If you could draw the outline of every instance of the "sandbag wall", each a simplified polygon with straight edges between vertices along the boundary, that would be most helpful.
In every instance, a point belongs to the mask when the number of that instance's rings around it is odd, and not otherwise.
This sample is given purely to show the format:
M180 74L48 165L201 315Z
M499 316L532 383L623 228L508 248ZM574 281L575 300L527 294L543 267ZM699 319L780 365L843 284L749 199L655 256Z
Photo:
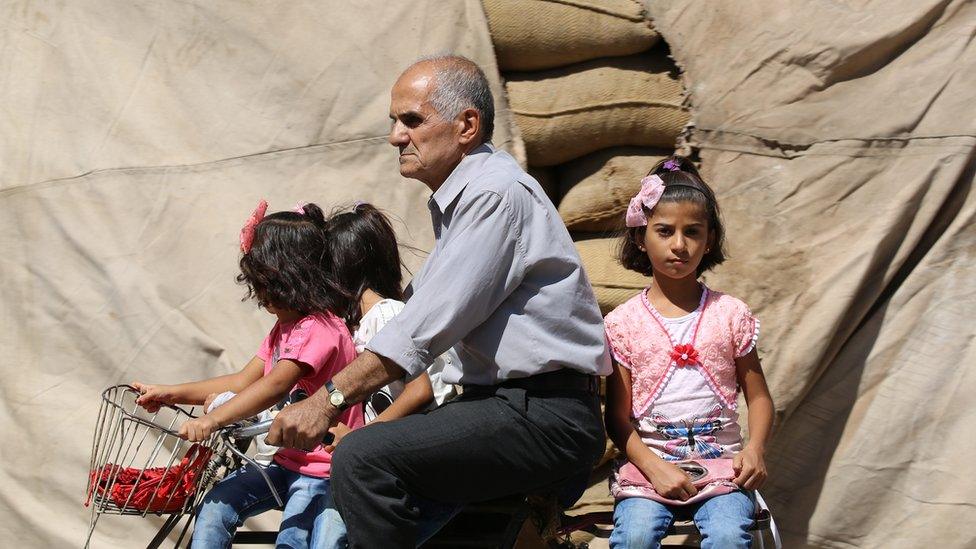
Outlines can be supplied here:
M498 63L504 79L510 108L523 139L530 173L542 183L574 238L604 314L637 292L648 283L643 276L623 269L614 258L616 234L622 227L626 205L639 188L639 181L655 163L671 152L690 115L682 105L684 92L675 67L638 0L483 0Z

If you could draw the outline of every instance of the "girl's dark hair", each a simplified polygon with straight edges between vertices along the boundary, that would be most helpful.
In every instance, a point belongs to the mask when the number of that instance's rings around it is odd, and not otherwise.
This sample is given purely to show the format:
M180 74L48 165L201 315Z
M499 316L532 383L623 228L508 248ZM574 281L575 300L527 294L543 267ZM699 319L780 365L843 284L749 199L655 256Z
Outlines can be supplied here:
M280 211L264 217L257 225L251 249L240 258L240 272L236 280L247 287L247 293L243 299L256 298L259 305L298 311L304 314L327 311L339 316L347 308L350 297L333 278L333 262L329 253L327 227L322 210L315 203L302 206L302 214L295 211Z
M697 276L726 260L724 249L724 228L722 223L718 204L713 191L703 180L692 162L684 157L674 155L660 161L649 171L647 175L658 175L663 181L665 189L658 203L691 202L701 205L706 213L708 229L712 236L711 248L703 257L696 270ZM652 277L652 266L647 254L638 247L638 243L644 241L647 226L625 228L621 238L618 256L623 267ZM644 213L648 217L652 214L645 206Z
M364 292L370 289L385 298L403 300L401 262L395 232L386 215L369 203L358 203L352 210L335 213L328 219L329 235L329 251L334 263L334 279L351 298L342 316L349 326L358 326L361 315L359 302Z

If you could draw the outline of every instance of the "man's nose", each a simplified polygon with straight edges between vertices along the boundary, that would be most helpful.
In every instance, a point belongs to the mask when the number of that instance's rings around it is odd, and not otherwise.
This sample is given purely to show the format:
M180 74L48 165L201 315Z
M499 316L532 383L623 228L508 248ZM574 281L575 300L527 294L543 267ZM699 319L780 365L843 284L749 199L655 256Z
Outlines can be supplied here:
M403 124L398 121L394 121L389 132L388 141L391 145L399 147L399 146L404 145L409 142L409 140Z

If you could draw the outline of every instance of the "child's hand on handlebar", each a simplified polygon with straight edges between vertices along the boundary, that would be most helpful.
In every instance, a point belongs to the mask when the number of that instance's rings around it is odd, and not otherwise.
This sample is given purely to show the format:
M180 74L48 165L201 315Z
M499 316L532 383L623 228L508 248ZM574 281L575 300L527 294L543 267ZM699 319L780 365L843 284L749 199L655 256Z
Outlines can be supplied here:
M179 433L180 437L191 442L200 442L205 440L221 427L219 424L206 414L204 416L186 421L181 427Z
M176 404L174 396L167 385L155 385L145 384L138 382L133 382L132 386L140 392L140 396L136 398L136 403L151 413L155 413L164 404Z

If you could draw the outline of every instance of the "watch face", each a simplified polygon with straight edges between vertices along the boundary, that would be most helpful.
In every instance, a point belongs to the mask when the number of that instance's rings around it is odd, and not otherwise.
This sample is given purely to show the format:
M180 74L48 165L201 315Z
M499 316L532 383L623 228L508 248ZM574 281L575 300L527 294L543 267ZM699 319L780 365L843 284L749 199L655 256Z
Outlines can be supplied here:
M344 396L337 391L333 391L329 396L330 403L334 406L338 407L342 406L344 400Z

